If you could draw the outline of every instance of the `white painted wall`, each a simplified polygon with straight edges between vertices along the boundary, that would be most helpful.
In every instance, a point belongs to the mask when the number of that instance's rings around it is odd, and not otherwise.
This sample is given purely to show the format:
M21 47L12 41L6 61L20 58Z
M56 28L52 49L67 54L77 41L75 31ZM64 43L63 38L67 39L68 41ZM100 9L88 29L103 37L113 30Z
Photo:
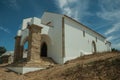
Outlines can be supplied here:
M29 35L29 31L26 27L26 29L22 30L21 35L21 43L20 44L21 46L24 45L25 41Z
M111 51L111 43L107 41L106 40L107 51Z
M22 31L20 30L18 30L17 35L17 36L21 36Z
M22 26L22 30L26 29L29 21L30 23L32 19L33 18L25 18L27 19L23 19Z
M36 17L34 17L32 18L30 23L32 24L39 25L40 27L41 23L41 19ZM42 27L42 26L41 25L41 27Z
M41 19L43 20L41 21L44 25L45 24L51 21L52 22L52 26L49 26L49 28L48 33L46 28L48 27L43 28L42 30L42 34L46 34L47 33L51 40L51 46L50 44L51 47L50 48L51 50L49 54L48 53L49 57L50 57L54 59L54 61L56 61L58 63L62 64L63 63L62 54L62 16L57 14L48 13L44 13L44 14Z
M62 19L61 15L48 13L45 13L42 17L42 19L36 18L36 17L25 19L23 21L22 28L21 37L22 35L21 44L22 46L24 43L24 41L29 34L29 30L27 28L28 23L31 24L33 24L43 27L41 32L42 38L42 40L40 41L45 42L47 43L48 51L48 57L50 57L55 61L58 63L62 64L63 63L62 54ZM52 26L43 25L46 23L47 22L49 22L50 21L52 22ZM41 23L42 20L42 23L45 23L43 24L41 24Z
M107 48L104 41L105 41L105 38L104 38L92 31L80 24L79 24L76 22L70 19L65 17L65 25L64 23L65 27L65 53L64 62L66 62L68 60L73 59L80 56L85 55L92 54L92 42L93 40L96 44L96 48L97 52L102 52L107 51ZM85 38L83 35L83 31L85 31ZM97 36L97 40L96 42L96 38Z
M18 73L23 74L30 72L41 70L46 68L41 67L37 68L39 67L5 67L8 69Z

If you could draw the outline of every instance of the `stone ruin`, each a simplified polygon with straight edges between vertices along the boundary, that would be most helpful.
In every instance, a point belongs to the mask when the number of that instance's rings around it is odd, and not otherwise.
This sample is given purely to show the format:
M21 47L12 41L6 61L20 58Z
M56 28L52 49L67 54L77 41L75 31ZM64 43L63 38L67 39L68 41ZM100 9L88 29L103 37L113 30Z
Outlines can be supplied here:
M28 47L27 58L25 59L23 59L23 56L24 52L23 54L24 48L25 47L20 45L21 38L22 37L17 35L15 38L15 45L14 58L14 62L7 67L9 69L18 73L25 74L23 73L27 73L29 72L38 70L43 69L45 69L54 65L54 61L50 58L46 57L41 57L40 54L41 50L40 52L41 45L40 47L41 43L41 29L43 28L37 25L31 24L33 25L28 25L27 29L29 30L29 34L27 38L28 43Z

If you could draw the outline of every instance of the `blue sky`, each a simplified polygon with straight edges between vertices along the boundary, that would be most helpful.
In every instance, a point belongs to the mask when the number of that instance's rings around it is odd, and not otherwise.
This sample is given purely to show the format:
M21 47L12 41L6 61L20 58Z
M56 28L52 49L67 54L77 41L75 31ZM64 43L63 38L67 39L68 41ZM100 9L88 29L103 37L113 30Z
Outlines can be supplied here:
M22 21L24 18L33 17L38 17L40 18L45 11L51 12L68 15L69 16L73 18L87 26L98 32L104 36L111 42L112 42L112 47L113 47L120 50L120 0L0 0L0 46L4 46L8 49L6 50L14 50L14 45L15 43L14 38L16 35L17 31L21 26Z

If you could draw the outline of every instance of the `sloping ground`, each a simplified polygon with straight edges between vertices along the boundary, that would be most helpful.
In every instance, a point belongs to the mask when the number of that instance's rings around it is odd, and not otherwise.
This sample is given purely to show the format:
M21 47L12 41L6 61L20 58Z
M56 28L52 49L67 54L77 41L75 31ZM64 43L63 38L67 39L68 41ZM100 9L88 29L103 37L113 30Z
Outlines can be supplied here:
M120 53L104 53L100 54L97 54L85 56L72 60L63 65L56 65L53 67L46 70L39 71L28 73L24 75L20 75L13 72L9 71L3 67L2 66L4 65L1 65L0 70L0 80L120 80Z

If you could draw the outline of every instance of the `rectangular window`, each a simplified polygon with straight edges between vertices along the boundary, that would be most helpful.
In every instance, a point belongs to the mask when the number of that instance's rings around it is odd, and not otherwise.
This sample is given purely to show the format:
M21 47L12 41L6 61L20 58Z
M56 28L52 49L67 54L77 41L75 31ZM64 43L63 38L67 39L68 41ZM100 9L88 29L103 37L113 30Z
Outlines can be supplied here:
M83 31L83 37L85 37L85 31Z

